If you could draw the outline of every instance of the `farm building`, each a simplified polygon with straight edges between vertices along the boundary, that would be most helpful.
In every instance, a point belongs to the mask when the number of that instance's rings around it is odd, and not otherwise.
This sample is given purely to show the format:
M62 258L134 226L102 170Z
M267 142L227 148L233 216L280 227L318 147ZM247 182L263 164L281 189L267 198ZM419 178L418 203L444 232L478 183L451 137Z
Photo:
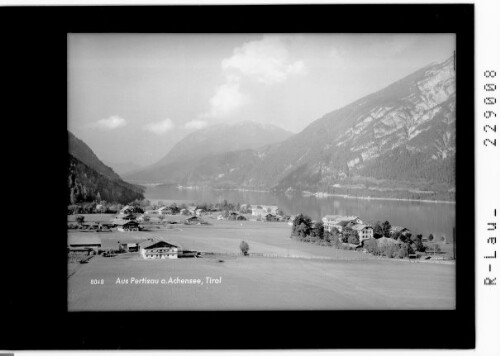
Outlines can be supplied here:
M137 221L131 220L125 220L115 219L113 222L117 229L117 231L123 232L126 231L139 231L140 229L139 224Z
M363 224L363 221L359 217L355 216L330 215L327 215L322 218L322 220L326 231L331 232L333 228L337 229L340 233L349 223L353 223L350 225L359 224Z
M119 215L125 215L134 213L136 210L137 209L133 206L127 205L120 209Z
M120 248L122 251L131 252L135 252L139 251L139 244L137 243L122 243L120 244Z
M82 236L78 235L73 237L71 233L68 238L68 248L71 250L88 250L90 249L96 252L101 248L102 244L101 239L97 236Z
M119 215L115 216L115 219L126 220L135 220L135 215L131 213L127 213L129 214L117 214Z
M178 246L172 244L162 240L158 241L151 241L150 240L139 243L139 247L141 256L145 259L177 259L179 251Z
M236 212L231 212L230 214L229 212L228 220L235 220L240 221L247 220L244 216Z
M279 219L276 215L269 213L263 216L263 219L264 217L266 221L270 222L274 222L279 221Z
M197 216L201 216L203 214L207 212L203 209L197 209L196 208L195 213Z
M196 216L191 216L193 217L186 218L184 222L186 224L201 224L203 221L200 217Z

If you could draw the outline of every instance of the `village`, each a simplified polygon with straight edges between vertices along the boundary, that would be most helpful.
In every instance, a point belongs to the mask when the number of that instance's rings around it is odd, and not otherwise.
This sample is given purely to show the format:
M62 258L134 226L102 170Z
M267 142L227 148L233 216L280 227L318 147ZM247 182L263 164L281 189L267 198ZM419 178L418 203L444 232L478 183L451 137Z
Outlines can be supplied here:
M310 220L307 227L309 231L304 232L304 215L285 215L278 206L242 204L237 211L221 210L216 208L205 209L193 204L180 209L175 203L169 206L160 206L155 209L142 209L136 205L127 205L121 208L117 214L100 214L68 215L68 254L70 262L88 263L93 256L111 257L125 253L136 253L144 259L173 259L189 257L199 257L203 254L210 254L218 251L196 251L184 248L163 237L159 237L158 233L172 230L182 231L180 227L217 225L223 222L239 222L242 228L244 223L285 223L293 228L291 236L303 242L318 243L323 246L332 246L343 249L375 254L381 256L413 259L423 257L422 260L452 260L452 251L446 247L446 241L442 241L448 254L441 253L443 244L431 243L434 236L424 237L419 234L417 240L406 227L392 226L387 222L373 224L365 223L359 216L326 215L320 221ZM155 237L145 233L144 237L131 239L126 236L117 242L115 246L107 244L103 245L102 237L105 232L156 232ZM405 243L416 248L406 251L400 255L393 252L401 250ZM96 211L101 208L96 204ZM389 256L388 249L392 250ZM413 240L414 244L409 243Z

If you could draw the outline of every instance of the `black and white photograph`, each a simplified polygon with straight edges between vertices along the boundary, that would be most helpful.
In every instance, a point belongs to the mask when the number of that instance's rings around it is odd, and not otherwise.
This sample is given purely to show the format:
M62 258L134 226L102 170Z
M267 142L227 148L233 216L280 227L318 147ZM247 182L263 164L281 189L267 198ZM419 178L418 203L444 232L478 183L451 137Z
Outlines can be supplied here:
M4 117L4 178L14 177L5 186L8 193L3 252L9 261L2 280L5 333L0 338L0 351L135 352L274 352L333 352L341 354L390 349L404 351L492 350L496 346L497 254L498 197L497 68L478 44L491 45L495 14L479 0L471 4L291 4L146 4L77 5L73 6L1 6L6 96L3 102L9 108Z
M68 311L369 310L454 310L456 306L456 217L455 213L456 99L456 36L452 33L300 33L274 34L68 33L67 38L68 72L68 145L69 153L67 211Z

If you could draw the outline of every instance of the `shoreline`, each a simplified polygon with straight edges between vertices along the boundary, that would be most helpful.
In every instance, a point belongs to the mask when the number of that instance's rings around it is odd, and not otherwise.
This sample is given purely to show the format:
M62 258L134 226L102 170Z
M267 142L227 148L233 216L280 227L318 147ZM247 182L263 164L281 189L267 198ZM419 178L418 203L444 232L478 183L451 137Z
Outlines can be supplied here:
M398 198L380 197L360 196L344 195L340 194L320 193L313 193L302 191L302 194L306 196L313 196L317 198L339 197L347 199L351 199L374 200L378 200L399 201L414 202L433 203L437 203L456 204L456 201L439 200L419 199Z
M374 200L389 201L417 202L426 203L449 204L456 204L456 201L446 200L415 199L403 198L380 197L362 196L358 196L343 194L338 194L319 192L314 192L293 190L292 193L301 193L302 196L310 197L311 196L320 199L332 197L338 197L346 199ZM190 187L182 187L176 186L176 190L198 190L207 188L216 191L228 191L251 192L263 193L282 194L290 193L290 191L283 191L261 190L256 189L234 188L217 188L196 186ZM160 183L152 183L145 186L154 187L164 185Z

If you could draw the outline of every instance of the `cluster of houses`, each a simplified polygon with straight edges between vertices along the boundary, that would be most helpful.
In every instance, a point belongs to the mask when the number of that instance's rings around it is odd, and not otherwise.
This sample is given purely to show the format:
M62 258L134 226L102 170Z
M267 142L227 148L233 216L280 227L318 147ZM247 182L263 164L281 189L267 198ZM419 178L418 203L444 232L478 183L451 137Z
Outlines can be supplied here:
M119 251L123 253L128 252L138 252L143 259L176 259L180 257L195 257L200 254L195 251L185 250L169 242L159 239L152 238L136 243L121 243L119 246ZM98 254L102 247L101 239L97 236L70 236L68 240L68 252L74 253L91 254Z
M373 238L373 228L370 224L365 224L359 217L355 216L331 215L327 215L322 218L323 226L326 231L331 232L335 229L337 232L342 233L346 229L350 229L356 233L360 243L364 240ZM410 233L409 229L403 227L397 226L392 226L390 230L391 236L398 232L404 235Z
M207 210L199 208L194 205L181 209L175 206L162 206L157 209L144 211L138 207L126 204L110 222L85 222L80 224L72 223L68 223L68 228L90 231L110 231L114 229L121 232L128 231L138 231L142 230L145 222L158 223L163 223L167 216L167 222L173 224L184 224L193 225L206 223L201 216L219 211L215 209ZM248 215L246 217L243 213L249 214L251 210L252 220L269 221L290 221L290 217L280 215L278 206L272 205L248 205L241 205L240 212L232 211L223 215L218 215L217 220L223 220L242 221L247 220Z

